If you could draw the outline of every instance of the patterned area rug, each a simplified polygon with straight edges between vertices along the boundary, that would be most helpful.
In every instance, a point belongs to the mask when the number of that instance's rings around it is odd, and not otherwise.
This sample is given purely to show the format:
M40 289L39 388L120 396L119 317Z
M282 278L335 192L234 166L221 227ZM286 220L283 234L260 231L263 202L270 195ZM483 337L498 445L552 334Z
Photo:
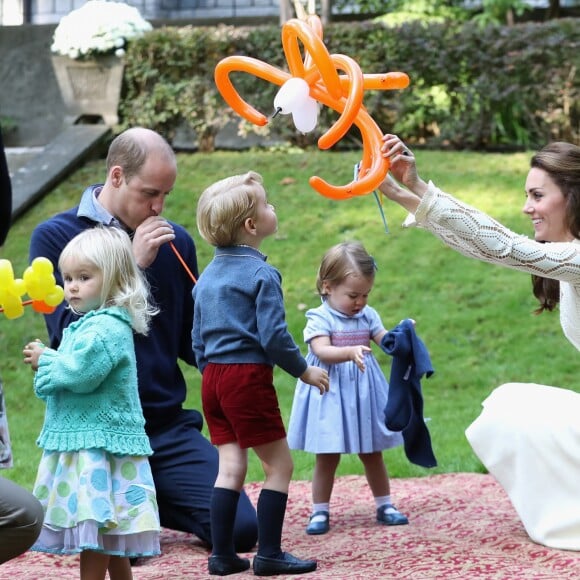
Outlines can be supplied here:
M304 531L310 509L310 483L302 481L292 482L282 547L298 556L318 559L318 570L303 577L311 579L375 579L403 580L446 579L524 580L531 579L559 580L580 578L580 553L545 548L530 541L506 495L490 474L446 474L419 478L391 480L392 492L398 508L409 516L409 526L387 527L376 525L373 499L364 478L355 476L339 477L336 482L331 505L331 531L323 536L307 536ZM182 579L194 580L207 578L207 551L194 536L163 529L161 556L140 561L133 569L135 580ZM58 557L30 552L0 567L0 580L61 580L78 578L78 558ZM247 485L248 493L255 503L260 490L259 482ZM251 577L253 572L247 571L231 578ZM296 576L278 576L278 578L296 578Z

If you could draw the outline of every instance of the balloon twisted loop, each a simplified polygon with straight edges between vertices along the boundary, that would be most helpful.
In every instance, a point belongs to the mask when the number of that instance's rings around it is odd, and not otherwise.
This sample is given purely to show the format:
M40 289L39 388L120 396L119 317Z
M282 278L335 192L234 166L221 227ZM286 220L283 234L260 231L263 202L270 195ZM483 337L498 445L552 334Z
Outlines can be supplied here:
M226 57L217 64L214 74L216 85L227 104L242 117L255 125L263 126L280 114L291 114L296 128L303 133L313 130L317 123L319 103L325 105L339 113L339 117L333 124L318 140L319 149L329 149L345 136L353 124L359 129L362 139L362 158L357 178L348 184L341 186L332 185L316 175L309 179L310 185L323 196L334 199L344 199L370 193L376 189L384 179L389 169L389 161L379 153L382 142L382 132L363 105L364 90L382 90L405 89L409 84L409 77L403 72L392 72L380 74L363 74L358 63L346 55L329 53L323 41L322 23L317 15L297 11L302 17L288 20L282 27L282 43L289 70L285 72L255 58L239 56ZM274 111L268 118L245 101L234 88L229 76L233 71L246 72L281 87L274 101ZM299 42L303 44L305 55L303 59Z

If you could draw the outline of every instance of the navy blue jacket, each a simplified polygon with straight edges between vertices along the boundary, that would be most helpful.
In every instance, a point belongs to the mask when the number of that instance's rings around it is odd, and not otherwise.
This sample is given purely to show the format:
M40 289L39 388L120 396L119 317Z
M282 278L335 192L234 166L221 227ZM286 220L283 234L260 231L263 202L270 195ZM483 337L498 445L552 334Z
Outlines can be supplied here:
M417 335L412 320L406 319L384 336L381 342L382 349L393 358L389 383L389 394L385 412L385 422L388 429L395 431L402 431L406 456L412 463L428 468L437 466L437 462L432 449L431 439L423 415L423 401L420 380L424 374L428 379L434 373L429 354L424 344Z

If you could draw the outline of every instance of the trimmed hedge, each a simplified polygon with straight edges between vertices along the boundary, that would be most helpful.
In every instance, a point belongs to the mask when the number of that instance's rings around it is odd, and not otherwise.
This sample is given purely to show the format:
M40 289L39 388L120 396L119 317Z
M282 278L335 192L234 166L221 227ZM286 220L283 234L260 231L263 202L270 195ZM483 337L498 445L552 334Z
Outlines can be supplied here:
M411 142L429 147L449 147L481 150L536 148L555 138L580 144L580 19L568 18L541 23L531 22L510 27L494 25L483 28L475 23L431 23L411 22L395 27L372 21L328 24L324 30L324 42L330 53L341 53L355 58L364 73L404 71L412 78L410 87L402 91L367 91L363 100L366 108L384 132L396 132ZM267 131L248 124L226 105L214 84L213 71L220 60L231 54L252 56L279 68L286 68L279 25L253 27L165 27L157 29L132 42L128 49L123 98L120 108L122 128L138 124L152 127L173 139L178 128L185 126L196 132L201 150L211 150L216 133L231 120L239 122L241 133ZM234 73L231 78L245 100L266 114L272 112L274 96L279 88L245 73ZM291 143L304 146L313 144L337 117L335 112L323 106L317 129L309 135L298 135L290 121L276 122L276 131ZM355 127L337 146L352 147L361 145L358 131Z

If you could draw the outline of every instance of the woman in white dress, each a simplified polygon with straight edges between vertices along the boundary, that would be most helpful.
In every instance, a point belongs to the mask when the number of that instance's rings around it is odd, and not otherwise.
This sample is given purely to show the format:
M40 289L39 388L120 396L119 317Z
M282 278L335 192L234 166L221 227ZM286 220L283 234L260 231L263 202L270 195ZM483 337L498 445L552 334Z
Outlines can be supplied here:
M526 201L522 210L531 219L534 229L534 239L516 234L485 214L441 191L431 182L427 183L418 176L414 155L396 135L386 134L383 139L382 154L391 160L390 174L379 188L385 195L409 211L418 226L431 232L449 246L467 256L532 274L534 294L540 303L537 312L554 310L559 304L561 325L566 338L580 351L580 147L564 142L552 142L533 156L525 185ZM483 403L482 413L466 431L469 442L484 465L505 489L531 539L549 547L580 551L580 394L569 389L522 383L509 383L496 388Z

